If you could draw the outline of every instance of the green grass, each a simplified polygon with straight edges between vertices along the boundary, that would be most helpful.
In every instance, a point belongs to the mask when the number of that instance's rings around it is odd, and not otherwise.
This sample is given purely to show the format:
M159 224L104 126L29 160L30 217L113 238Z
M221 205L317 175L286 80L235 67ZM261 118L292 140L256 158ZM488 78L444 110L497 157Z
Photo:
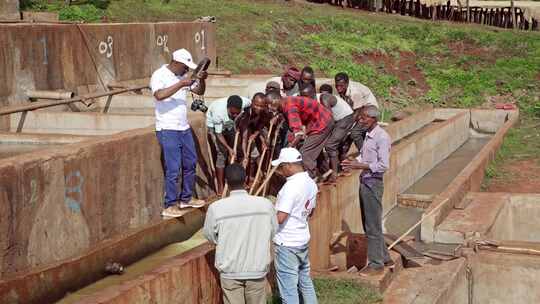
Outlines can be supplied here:
M365 304L380 303L382 302L382 298L380 294L372 289L364 287L353 281L347 280L337 280L331 279L315 278L314 282L319 304ZM268 301L269 304L277 304L282 303L276 295L274 298Z

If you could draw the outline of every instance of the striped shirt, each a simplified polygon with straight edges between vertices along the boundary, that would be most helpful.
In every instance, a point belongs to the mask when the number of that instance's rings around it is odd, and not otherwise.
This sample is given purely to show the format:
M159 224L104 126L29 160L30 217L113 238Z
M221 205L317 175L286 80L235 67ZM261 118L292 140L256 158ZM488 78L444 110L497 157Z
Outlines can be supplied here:
M316 100L307 97L297 96L289 96L286 100L283 111L288 121L289 127L295 134L302 131L304 125L305 126L307 135L320 133L333 121L332 112L321 104Z

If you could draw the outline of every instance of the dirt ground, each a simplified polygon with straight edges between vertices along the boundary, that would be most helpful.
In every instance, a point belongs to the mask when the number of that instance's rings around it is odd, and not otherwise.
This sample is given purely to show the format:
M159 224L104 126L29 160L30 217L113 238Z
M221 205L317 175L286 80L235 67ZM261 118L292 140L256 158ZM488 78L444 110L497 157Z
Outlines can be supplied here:
M522 193L540 193L540 159L529 159L527 160L518 160L509 162L501 166L501 176L493 178L490 182L487 188L487 192L499 192Z

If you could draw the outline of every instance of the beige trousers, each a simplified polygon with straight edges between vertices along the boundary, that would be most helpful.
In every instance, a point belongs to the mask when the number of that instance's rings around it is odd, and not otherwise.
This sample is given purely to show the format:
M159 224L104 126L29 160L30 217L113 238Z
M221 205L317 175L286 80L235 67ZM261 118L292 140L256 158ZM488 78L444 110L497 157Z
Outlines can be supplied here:
M266 278L246 280L237 280L220 278L223 295L223 300L224 304L266 304Z

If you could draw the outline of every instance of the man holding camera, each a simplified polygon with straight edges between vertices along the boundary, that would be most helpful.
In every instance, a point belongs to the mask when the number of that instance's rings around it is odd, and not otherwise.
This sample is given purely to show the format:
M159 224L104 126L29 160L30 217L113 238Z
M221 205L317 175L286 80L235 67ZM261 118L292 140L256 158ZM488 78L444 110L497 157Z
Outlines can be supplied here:
M191 129L187 117L187 95L195 81L187 76L188 69L194 69L198 67L193 61L191 54L184 48L173 52L171 62L162 66L152 74L150 84L155 104L156 126L156 134L163 153L165 177L165 206L162 216L175 217L181 216L181 209L191 207L198 208L204 206L203 201L192 198L193 189L195 182L197 155ZM204 94L207 75L206 71L201 71L197 86L193 88L193 92L200 95ZM178 194L177 185L180 173L180 164L182 168L182 191Z
M216 153L216 175L218 182L218 193L222 193L224 185L224 169L229 158L236 158L237 151L234 146L236 126L236 120L243 110L251 105L251 101L247 98L236 95L232 95L227 98L222 98L214 101L210 104L206 113L206 122L209 136L212 140Z

